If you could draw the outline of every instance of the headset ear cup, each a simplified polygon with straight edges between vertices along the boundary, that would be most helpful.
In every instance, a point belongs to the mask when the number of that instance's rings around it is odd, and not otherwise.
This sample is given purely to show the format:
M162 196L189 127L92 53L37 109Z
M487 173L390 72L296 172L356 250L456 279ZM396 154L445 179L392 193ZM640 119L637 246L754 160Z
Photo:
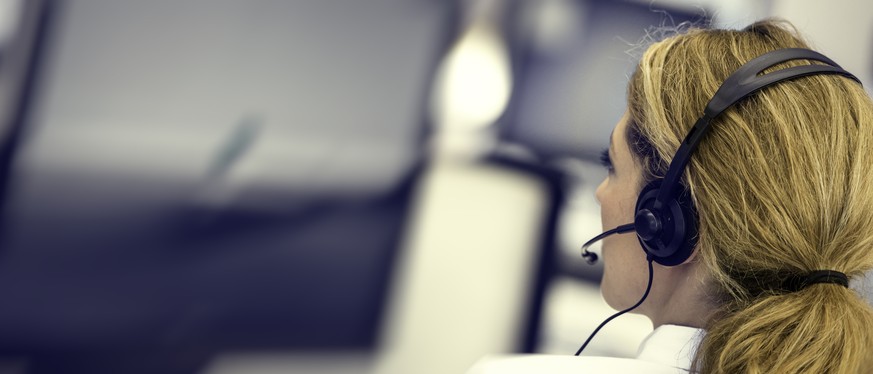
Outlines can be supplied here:
M649 183L643 188L637 201L635 220L635 226L640 243L646 253L651 256L655 262L665 266L674 266L685 262L690 256L697 242L697 215L687 189L681 187L679 196L675 196L660 204L656 204L662 180L658 179ZM648 224L652 221L656 221L656 225ZM657 225L657 231L652 228Z
M647 228L649 225L641 225L642 217L650 213L654 214L657 221L660 225L660 216L654 206L656 198L658 194L660 185L662 180L658 179L647 184L641 191L636 204L635 221L635 230L641 245L644 251L655 258L659 257L657 253L662 252L659 245L662 241L661 232L653 232Z
M670 205L673 212L673 217L681 217L681 223L676 219L677 228L681 225L681 230L676 230L676 235L671 242L671 253L663 257L654 259L656 262L665 266L673 266L681 264L688 260L693 252L697 244L698 234L698 217L692 200L690 194L686 188L680 188L681 193L670 200Z

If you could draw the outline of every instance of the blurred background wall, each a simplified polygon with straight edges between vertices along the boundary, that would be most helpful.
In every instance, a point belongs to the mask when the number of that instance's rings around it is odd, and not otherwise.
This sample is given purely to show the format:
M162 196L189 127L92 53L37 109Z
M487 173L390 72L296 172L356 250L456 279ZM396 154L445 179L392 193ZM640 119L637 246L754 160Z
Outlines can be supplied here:
M523 352L571 354L601 320L611 313L597 291L601 268L584 264L578 246L600 232L599 211L592 192L605 174L595 160L624 109L625 83L646 40L685 22L739 28L759 18L778 16L794 22L820 49L869 84L873 75L873 14L864 1L728 0L366 0L281 1L277 0L0 0L0 304L0 373L459 373L484 354ZM644 317L625 316L606 327L585 353L630 356L652 327ZM870 297L873 285L855 284Z

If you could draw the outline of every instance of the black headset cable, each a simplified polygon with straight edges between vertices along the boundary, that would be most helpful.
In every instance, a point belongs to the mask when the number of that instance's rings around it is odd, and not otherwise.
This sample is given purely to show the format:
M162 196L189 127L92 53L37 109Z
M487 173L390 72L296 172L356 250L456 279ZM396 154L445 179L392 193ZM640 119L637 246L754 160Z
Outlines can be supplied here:
M649 275L648 278L648 283L645 292L642 297L637 303L630 307L614 314L602 322L591 334L578 350L574 355L578 357L587 346L595 335L608 323L614 319L624 314L633 310L642 304L648 296L652 286L653 280L653 259L651 255L648 255L647 258Z

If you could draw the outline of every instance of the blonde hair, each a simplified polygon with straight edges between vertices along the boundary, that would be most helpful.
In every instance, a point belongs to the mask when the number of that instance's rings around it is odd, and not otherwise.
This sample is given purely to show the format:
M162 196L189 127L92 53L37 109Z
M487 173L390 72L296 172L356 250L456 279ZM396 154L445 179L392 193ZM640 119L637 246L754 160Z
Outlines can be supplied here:
M697 353L694 370L705 373L858 373L873 367L873 310L857 292L834 284L814 284L794 293L779 288L787 278L817 270L835 270L856 278L873 268L873 103L858 82L836 75L815 75L777 84L731 107L713 122L713 127L691 159L683 177L699 212L698 260L707 268L717 312L706 327L708 331ZM788 23L767 19L740 30L692 30L649 46L630 82L628 92L630 123L627 137L637 161L643 166L646 180L662 177L679 144L725 78L747 61L772 50L791 47L808 48ZM809 61L791 61L775 68L813 63Z

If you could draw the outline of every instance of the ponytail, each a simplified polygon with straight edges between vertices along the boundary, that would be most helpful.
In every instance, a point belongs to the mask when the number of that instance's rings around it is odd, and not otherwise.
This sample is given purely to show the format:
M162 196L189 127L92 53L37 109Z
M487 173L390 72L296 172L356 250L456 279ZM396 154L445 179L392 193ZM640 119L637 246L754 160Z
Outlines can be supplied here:
M873 341L873 311L855 291L832 284L815 284L797 292L759 297L744 305L736 305L723 312L723 318L714 318L707 328L707 335L699 349L693 372L712 373L866 373L873 367L869 342Z

